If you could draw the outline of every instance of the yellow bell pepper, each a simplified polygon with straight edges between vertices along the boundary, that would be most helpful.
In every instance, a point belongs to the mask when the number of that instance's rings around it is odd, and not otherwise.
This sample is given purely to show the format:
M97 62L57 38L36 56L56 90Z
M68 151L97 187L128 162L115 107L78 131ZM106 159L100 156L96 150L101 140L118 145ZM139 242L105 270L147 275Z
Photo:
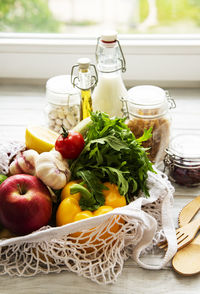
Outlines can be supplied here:
M93 201L91 193L86 188L76 182L78 181L70 181L64 188L61 193L61 202L57 210L56 215L56 225L59 226L80 220L107 213L117 207L121 207L126 205L126 201L125 197L120 195L118 189L117 185L107 182L103 184L109 189L107 190L103 190L102 192L105 198L105 205L101 206L96 210L92 212L87 210L82 211L79 205L80 195L88 199L92 202ZM77 194L77 190L82 192L78 193Z
M124 206L126 205L126 201L125 197L120 195L117 186L108 182L104 183L104 184L108 189L102 191L105 199L105 203L96 210L92 212L88 210L81 210L79 205L79 201L81 196L87 198L87 199L92 197L91 193L86 188L76 182L78 181L71 181L66 185L61 193L61 202L57 210L56 217L56 225L59 226L66 224L101 215L109 212L113 210L114 208ZM80 232L76 232L70 235L73 237L76 238L82 234L81 240L77 241L82 244L86 242L90 239L91 246L101 247L101 242L105 242L112 234L118 232L124 222L120 216L117 216L118 222L116 222L114 216L108 232L105 228L101 233L98 234L98 239L94 234L91 238L90 236L92 229L85 233ZM88 252L91 252L95 249L92 247L87 249ZM78 194L77 191L82 191Z
M106 206L110 206L114 208L121 207L126 205L126 201L125 197L120 195L117 185L107 182L103 184L108 188L108 190L104 190L102 191L105 198L105 204Z
M61 201L70 196L78 200L79 201L81 196L80 193L80 192L72 194L70 192L71 187L75 184L80 183L80 181L71 181L69 182L68 182L62 190L61 193Z
M70 197L66 198L62 201L61 202L57 210L56 215L56 225L59 226L73 222L77 214L81 212L81 209L77 200L78 199L72 198L74 197Z

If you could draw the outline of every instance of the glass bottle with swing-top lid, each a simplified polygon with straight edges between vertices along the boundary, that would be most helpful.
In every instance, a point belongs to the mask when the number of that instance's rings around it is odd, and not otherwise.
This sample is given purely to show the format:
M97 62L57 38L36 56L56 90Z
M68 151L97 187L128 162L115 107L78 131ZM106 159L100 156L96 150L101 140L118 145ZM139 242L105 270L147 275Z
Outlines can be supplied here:
M111 116L123 117L122 104L122 97L127 98L127 92L126 88L122 79L121 72L126 72L126 64L124 56L119 42L117 39L117 32L113 31L107 31L100 36L97 41L96 52L96 56L98 75L98 82L96 87L93 93L93 108L95 112L97 110L105 112Z
M80 110L80 118L81 120L87 118L89 115L90 117L90 113L93 109L92 104L92 90L95 85L96 85L98 77L97 78L97 73L95 65L91 64L91 62L89 58L80 58L79 60L78 58L78 63L72 67L71 74L71 81L74 87L75 87L79 89L81 93Z

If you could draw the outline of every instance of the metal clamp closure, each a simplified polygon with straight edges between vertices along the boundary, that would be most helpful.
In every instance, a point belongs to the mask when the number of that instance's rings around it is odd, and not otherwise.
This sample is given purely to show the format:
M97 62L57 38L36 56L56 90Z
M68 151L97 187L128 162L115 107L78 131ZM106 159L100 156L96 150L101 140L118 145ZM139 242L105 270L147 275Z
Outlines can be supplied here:
M169 107L169 109L173 109L176 108L176 104L174 99L170 96L169 92L166 90L165 92Z
M81 90L85 90L85 91L89 90L94 87L95 87L98 81L98 76L96 68L94 64L90 64L90 68L92 68L94 73L95 74L91 76L91 83L90 87L82 89L79 85L78 86L79 82L78 76L74 76L74 72L78 67L79 69L79 64L75 64L77 65L73 65L71 71L71 83L72 83L74 87L76 87Z

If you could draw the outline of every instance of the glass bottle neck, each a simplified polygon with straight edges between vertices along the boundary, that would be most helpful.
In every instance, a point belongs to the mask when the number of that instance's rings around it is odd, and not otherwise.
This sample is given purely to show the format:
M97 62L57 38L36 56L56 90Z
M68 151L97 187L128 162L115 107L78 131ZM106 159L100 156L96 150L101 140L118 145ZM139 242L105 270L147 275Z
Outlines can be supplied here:
M79 88L83 90L87 90L91 89L92 85L91 77L91 73L90 70L87 69L83 70L85 69L80 69L79 72L78 76L79 84Z
M115 42L111 44L106 44L102 42L99 43L97 54L97 68L99 72L109 73L119 71L121 71L122 67L121 57L121 53L119 49L118 43Z

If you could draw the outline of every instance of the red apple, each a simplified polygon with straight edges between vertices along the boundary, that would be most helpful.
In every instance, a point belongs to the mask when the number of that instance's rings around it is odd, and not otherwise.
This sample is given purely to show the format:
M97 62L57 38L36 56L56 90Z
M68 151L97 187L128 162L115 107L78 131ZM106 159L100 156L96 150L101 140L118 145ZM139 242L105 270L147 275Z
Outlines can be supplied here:
M22 235L30 233L36 230L45 225L47 225L51 217L52 211L52 203L49 190L37 177L31 175L23 174L18 175L10 176L0 185L0 223L12 232L18 235Z

